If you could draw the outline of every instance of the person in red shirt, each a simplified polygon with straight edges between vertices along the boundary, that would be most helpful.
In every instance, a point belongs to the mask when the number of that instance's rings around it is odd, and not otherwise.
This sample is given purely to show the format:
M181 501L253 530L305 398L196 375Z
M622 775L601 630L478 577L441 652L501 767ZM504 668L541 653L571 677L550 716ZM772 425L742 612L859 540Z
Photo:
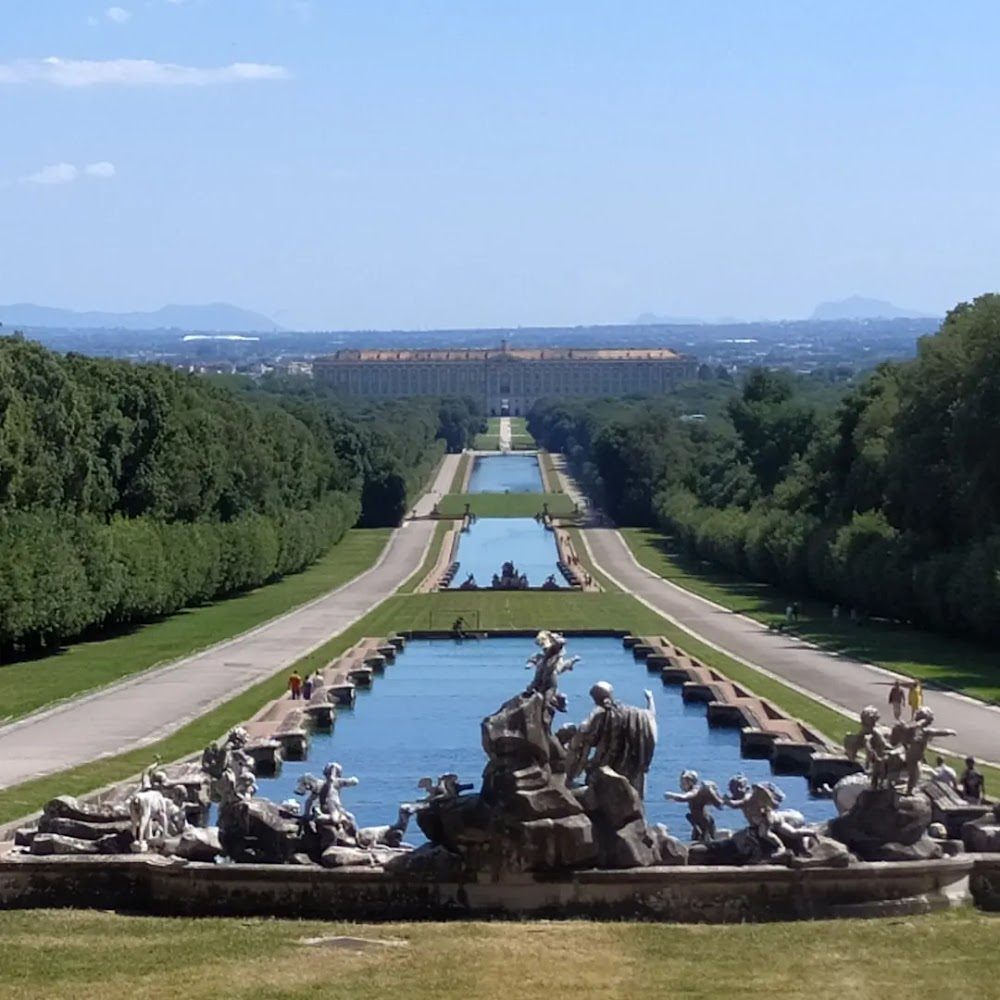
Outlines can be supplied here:
M288 682L288 686L292 700L298 700L301 696L302 679L301 678L297 671L293 671Z

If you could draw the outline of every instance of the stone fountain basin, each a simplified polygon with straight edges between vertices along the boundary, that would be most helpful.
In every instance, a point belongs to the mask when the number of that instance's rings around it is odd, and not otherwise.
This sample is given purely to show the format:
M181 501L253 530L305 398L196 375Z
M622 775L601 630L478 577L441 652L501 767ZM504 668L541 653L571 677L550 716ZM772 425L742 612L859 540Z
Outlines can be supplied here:
M969 855L930 861L859 863L846 868L791 869L777 866L730 867L698 866L582 871L549 875L512 875L495 882L486 877L459 882L398 875L376 867L327 869L310 866L230 865L195 863L155 856L43 857L10 854L0 859L0 908L70 907L110 909L193 916L233 916L260 915L368 921L509 918L579 918L712 923L900 915L931 912L974 900L985 909L1000 909L1000 855Z

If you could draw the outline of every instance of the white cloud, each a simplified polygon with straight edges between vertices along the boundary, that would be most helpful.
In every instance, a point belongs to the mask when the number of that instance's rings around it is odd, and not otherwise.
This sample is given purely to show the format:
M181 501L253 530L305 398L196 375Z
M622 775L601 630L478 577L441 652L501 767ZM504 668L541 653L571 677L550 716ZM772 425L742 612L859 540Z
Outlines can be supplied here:
M40 60L21 60L0 64L0 84L44 84L69 88L100 86L181 86L198 87L241 82L285 80L289 77L288 71L282 66L253 63L234 63L223 67L202 68L149 60L123 59L98 61L90 60L69 60L56 57Z
M84 172L87 176L100 179L111 179L115 177L117 172L113 163L106 161L101 161L89 164L84 167Z
M79 171L76 166L66 163L59 163L47 166L31 174L20 177L19 182L25 184L46 185L55 185L71 183L79 177Z
M104 11L105 15L108 19L117 24L123 24L131 19L132 13L128 10L119 6L111 6Z
M18 183L45 186L61 185L73 183L83 177L106 180L113 179L117 173L115 165L108 161L99 161L80 167L70 163L62 162L46 166L35 172L18 178ZM9 186L8 181L0 186Z

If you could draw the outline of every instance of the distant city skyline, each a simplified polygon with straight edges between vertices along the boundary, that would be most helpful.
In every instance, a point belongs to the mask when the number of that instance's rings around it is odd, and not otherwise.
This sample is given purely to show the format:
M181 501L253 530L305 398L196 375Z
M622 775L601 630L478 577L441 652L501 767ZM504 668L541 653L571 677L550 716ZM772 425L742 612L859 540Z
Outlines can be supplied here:
M859 295L932 316L996 287L1000 268L1000 138L987 126L1000 92L1000 72L992 53L1000 9L982 0L943 5L923 0L804 5L790 0L684 5L638 0L612 5L596 0L516 0L494 7L441 0L377 0L356 6L311 0L123 0L114 6L85 0L16 1L0 9L0 95L18 134L0 150L0 300L84 311L145 312L173 303L231 302L292 330L455 329L625 324L644 314L751 321L808 318L819 304Z

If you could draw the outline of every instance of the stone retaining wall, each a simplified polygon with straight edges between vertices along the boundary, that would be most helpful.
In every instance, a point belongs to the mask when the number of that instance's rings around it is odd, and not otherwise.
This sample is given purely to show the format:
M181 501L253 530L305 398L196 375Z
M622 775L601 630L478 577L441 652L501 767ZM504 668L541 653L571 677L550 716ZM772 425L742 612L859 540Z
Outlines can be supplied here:
M72 907L114 909L176 915L221 916L259 915L369 921L424 919L436 920L477 918L616 919L712 923L912 914L934 911L969 901L970 876L978 863L991 873L1000 872L1000 858L982 862L971 857L923 862L864 864L845 869L796 870L778 867L727 868L691 867L649 868L621 871L588 871L550 878L526 875L498 882L472 881L461 883L406 878L370 868L327 870L307 867L197 864L146 856L142 857L0 858L0 908Z

